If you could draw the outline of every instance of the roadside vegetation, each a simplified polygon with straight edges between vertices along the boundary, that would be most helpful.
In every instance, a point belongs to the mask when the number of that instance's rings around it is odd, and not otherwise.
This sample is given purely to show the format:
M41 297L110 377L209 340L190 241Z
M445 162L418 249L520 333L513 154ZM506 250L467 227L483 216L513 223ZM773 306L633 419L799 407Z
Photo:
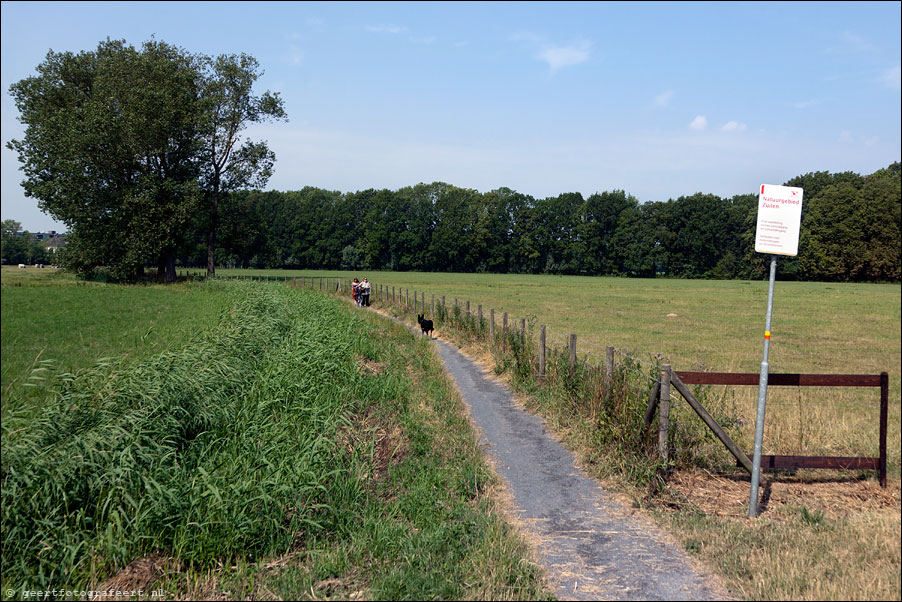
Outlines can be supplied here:
M615 346L618 360L630 356L647 366L668 361L676 371L759 372L761 358L767 291L767 281L717 281L514 275L289 271L221 270L222 275L349 278L366 275L375 287L395 287L398 294L426 293L427 314L434 294L438 305L444 295L449 312L456 298L462 309L468 300L474 315L481 304L486 321L492 307L499 330L503 312L508 312L512 325L524 319L535 340L540 325L547 325L547 347L558 350L566 346L569 333L576 333L579 358L597 366L605 361L605 346ZM902 288L897 284L782 282L776 284L770 353L770 372L889 374L889 471L898 477L902 447L900 408L902 401ZM877 455L879 393L876 389L802 388L782 387L769 390L764 453L823 455ZM706 394L724 404L738 439L750 448L753 441L756 387L709 387Z
M899 599L902 544L900 537L899 422L898 379L890 396L890 487L881 490L872 471L793 471L763 476L761 517L748 520L749 478L677 395L672 398L671 431L672 461L666 464L657 459L657 426L644 427L643 418L653 378L663 356L618 353L615 372L608 376L597 360L582 354L573 371L560 345L549 350L547 375L540 384L535 373L535 330L528 327L524 338L513 325L506 341L488 339L489 325L477 323L474 302L503 296L496 288L518 290L508 282L470 291L471 315L450 304L460 282L441 288L448 304L433 315L440 338L457 342L516 388L525 406L543 416L550 428L577 453L584 468L625 494L680 539L687 551L716 571L735 595L745 599L796 600ZM765 445L782 453L801 448L802 453L832 455L876 455L876 393L820 390L808 395L796 390L769 404ZM864 291L798 282L786 295L805 298L807 304L792 307L805 316L814 314L826 304L831 306L847 295L861 295L866 315L860 324L886 324L858 335L874 346L874 339L898 340L898 287L874 287ZM696 387L696 395L744 450L750 451L754 414L739 394L722 387ZM849 314L824 313L824 320L795 321L789 331L812 362L831 359L830 348L802 346L806 337L825 341L832 326L842 332ZM831 348L840 358L806 371L800 357L794 359L802 372L872 372L859 366L878 361L838 345ZM537 314L531 321L577 320L562 307L563 287L530 295ZM736 312L732 320L711 313L712 332L698 334L722 354L734 354L727 341L715 342L743 318L742 303L720 307L719 312ZM713 284L678 281L669 290L658 283L670 303L689 309ZM603 298L584 314L587 322L612 317ZM619 290L612 281L610 296L627 296L643 283L627 280ZM412 321L415 312L402 305L387 303L384 309ZM638 296L626 312L659 305L653 298ZM652 341L674 340L675 333L659 325ZM889 343L881 357L897 358L898 343ZM719 365L687 365L687 369L719 369ZM559 299L548 307L541 304L545 295ZM898 371L898 360L883 368ZM614 317L612 332L622 332ZM740 371L732 364L723 371Z
M173 286L173 293L207 298L197 303L218 315L202 327L169 334L169 344L154 352L130 355L114 344L100 352L107 358L34 383L42 398L20 399L14 385L3 402L2 445L3 589L17 592L61 586L73 589L162 589L167 597L198 598L545 599L551 597L525 543L502 517L496 480L482 458L459 399L427 345L401 327L355 311L339 300L277 284L214 282ZM69 316L69 336L77 336L76 316L111 310L114 304L109 298L105 309L85 305ZM17 328L3 325L3 356L16 353L7 340ZM27 380L34 367L12 370L3 378ZM135 295L154 296L153 287L134 287ZM9 289L4 271L4 304Z

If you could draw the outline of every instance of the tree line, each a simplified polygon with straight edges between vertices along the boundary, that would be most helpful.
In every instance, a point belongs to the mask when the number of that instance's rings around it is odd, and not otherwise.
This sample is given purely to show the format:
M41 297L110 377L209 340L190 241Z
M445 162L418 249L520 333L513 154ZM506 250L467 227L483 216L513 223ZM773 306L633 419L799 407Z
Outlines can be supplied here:
M55 254L36 237L27 231L22 231L20 222L13 220L2 220L2 237L0 237L0 256L3 264L50 264L56 262Z
M222 207L216 263L236 267L599 275L731 279L751 279L766 276L766 257L754 251L758 196L752 193L725 198L701 193L669 200L641 203L622 189L592 194L568 193L537 199L504 187L484 193L439 182L392 190L372 189L350 193L307 187L297 191L242 191L231 194ZM814 172L791 179L784 185L804 188L799 256L781 261L780 276L785 279L837 281L898 281L900 277L900 211L902 200L899 162L871 174ZM200 239L180 259L186 265L201 265L204 246Z
M34 75L12 85L10 90L26 128L24 138L7 143L22 163L25 195L36 198L40 208L67 226L67 244L58 261L84 277L103 269L115 280L140 280L149 266L174 281L176 264L205 267L211 276L217 265L260 267L607 275L695 278L756 278L764 275L764 259L753 250L757 197L750 193L727 198L701 193L669 200L642 203L623 190L536 198L505 188L483 192L439 182L389 190L338 192L309 187L290 192L260 192L272 174L275 156L266 143L243 139L242 132L250 124L287 118L281 98L272 92L255 93L254 84L263 73L257 60L245 54L213 57L192 53L153 38L138 48L108 38L94 50L78 53L50 51ZM782 264L780 277L816 280L895 281L900 280L900 177L898 162L871 174L814 172L785 183L805 189L799 255Z

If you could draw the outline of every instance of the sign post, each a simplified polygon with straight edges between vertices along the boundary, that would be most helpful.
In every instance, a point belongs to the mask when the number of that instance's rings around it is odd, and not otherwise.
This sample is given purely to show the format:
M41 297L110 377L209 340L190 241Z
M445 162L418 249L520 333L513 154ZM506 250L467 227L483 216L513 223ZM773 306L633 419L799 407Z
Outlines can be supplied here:
M763 354L760 371L757 405L753 465L751 480L749 508L749 518L758 517L758 497L769 366L768 361L777 255L797 256L800 226L803 190L799 188L769 185L761 185L757 217L755 251L771 254L769 284Z

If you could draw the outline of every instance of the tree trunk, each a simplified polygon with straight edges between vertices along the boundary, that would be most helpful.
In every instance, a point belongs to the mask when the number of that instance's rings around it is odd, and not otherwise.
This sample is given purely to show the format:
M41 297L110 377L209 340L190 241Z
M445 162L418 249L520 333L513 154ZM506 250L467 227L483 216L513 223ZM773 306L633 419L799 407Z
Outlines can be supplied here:
M175 250L167 250L164 257L165 263L165 282L170 283L175 282L177 278L175 267Z
M211 228L207 234L207 277L212 277L215 273L215 263L214 259L215 241L215 229Z
M216 237L216 231L218 223L218 191L213 194L210 211L209 229L207 233L207 277L212 277L215 273L215 263L214 256Z

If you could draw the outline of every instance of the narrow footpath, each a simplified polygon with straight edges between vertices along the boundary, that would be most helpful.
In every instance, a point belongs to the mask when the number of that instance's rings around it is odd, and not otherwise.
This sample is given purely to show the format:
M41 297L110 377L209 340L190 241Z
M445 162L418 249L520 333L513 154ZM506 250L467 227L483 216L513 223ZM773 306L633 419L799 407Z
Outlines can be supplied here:
M511 495L520 521L538 543L539 560L545 567L560 599L583 600L718 600L728 595L712 576L704 574L694 567L684 552L661 530L621 505L596 482L576 468L574 456L547 433L541 419L517 406L509 389L485 376L479 366L450 344L436 340L440 356L469 408L487 453L493 460Z

